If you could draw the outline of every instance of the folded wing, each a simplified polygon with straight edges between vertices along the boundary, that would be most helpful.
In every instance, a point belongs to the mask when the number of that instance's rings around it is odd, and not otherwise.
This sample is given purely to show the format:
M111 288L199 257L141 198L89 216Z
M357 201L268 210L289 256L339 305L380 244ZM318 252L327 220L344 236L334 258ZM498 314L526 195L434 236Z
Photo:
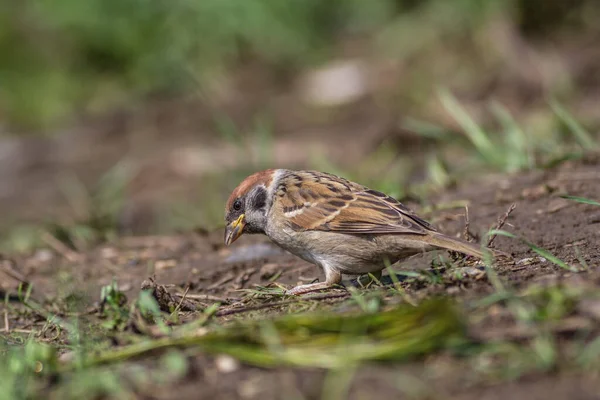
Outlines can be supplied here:
M436 231L431 225L417 216L409 209L395 199L382 193L332 175L309 173L305 176L293 175L287 178L291 180L286 184L285 196L280 196L280 204L284 216L288 221L291 227L296 230L316 230L355 234L398 233L425 234L429 231Z

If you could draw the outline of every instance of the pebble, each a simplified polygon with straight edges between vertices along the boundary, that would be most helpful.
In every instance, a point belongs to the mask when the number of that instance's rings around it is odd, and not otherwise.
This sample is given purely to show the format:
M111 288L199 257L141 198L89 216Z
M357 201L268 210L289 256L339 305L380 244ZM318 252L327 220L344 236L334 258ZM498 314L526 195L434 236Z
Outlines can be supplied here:
M463 267L452 270L451 271L462 274L466 276L478 276L482 274L484 270L473 267Z
M238 360L228 355L218 355L215 360L215 365L218 371L225 374L229 373L234 372L240 368L240 364Z
M159 260L155 262L155 266L156 270L161 270L173 268L177 266L177 261L172 259L168 259L170 260Z
M105 247L101 249L101 256L106 259L116 258L118 255L118 253L114 248L110 247Z
M544 263L548 261L543 257L528 257L530 258L525 258L520 260L516 262L516 265L529 265L538 262L540 262Z
M54 257L54 253L51 250L47 249L39 249L34 253L33 257L36 261L41 262L47 262L51 261Z

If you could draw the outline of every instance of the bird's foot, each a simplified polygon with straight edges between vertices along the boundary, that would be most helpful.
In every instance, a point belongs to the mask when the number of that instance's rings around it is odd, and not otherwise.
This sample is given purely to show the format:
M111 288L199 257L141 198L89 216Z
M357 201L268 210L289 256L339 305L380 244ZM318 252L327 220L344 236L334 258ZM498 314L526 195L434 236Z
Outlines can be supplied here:
M319 283L300 285L293 288L285 292L286 295L299 295L316 291L320 290L329 289L335 285L325 282L319 282Z
M324 266L324 270L326 275L325 281L316 283L301 285L295 287L285 292L285 294L290 295L299 295L307 293L325 289L329 289L340 283L342 279L342 275L338 270Z

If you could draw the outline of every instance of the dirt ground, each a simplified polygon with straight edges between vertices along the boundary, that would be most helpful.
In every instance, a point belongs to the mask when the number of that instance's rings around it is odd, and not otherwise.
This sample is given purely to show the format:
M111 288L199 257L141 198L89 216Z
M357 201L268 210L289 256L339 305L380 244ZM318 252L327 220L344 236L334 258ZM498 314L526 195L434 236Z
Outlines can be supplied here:
M33 286L32 298L41 303L75 297L81 301L81 312L91 314L98 305L101 288L114 280L130 300L137 296L143 281L152 276L172 294L186 294L187 301L200 310L215 302L222 302L215 321L224 324L235 318L269 318L290 310L279 299L267 296L251 299L246 288L288 286L323 278L317 268L280 250L263 237L244 237L230 248L223 248L222 232L192 232L170 237L130 237L100 246L85 254L66 249L40 250L29 256L2 259L0 289L15 294L20 278ZM470 232L475 236L483 235L515 203L515 208L502 228L547 250L566 263L577 268L579 272L568 271L539 256L527 244L513 238L497 236L493 246L513 255L515 261L498 264L497 272L506 286L517 290L537 285L568 285L594 290L600 287L600 208L559 197L565 194L600 200L600 155L592 154L581 160L565 162L554 168L516 175L500 175L480 177L438 194L431 199L432 209L421 214L444 232L462 236L465 225L464 207L446 207L463 201L468 205ZM468 361L445 354L435 354L411 363L366 365L343 375L316 369L286 368L258 368L203 354L189 353L186 375L166 384L152 384L136 390L140 398L164 399L171 398L240 398L247 399L336 398L335 394L326 395L328 387L343 388L351 399L378 398L531 399L600 399L600 378L597 371L563 368L525 373L513 379L492 379L478 375ZM466 276L462 279L445 279L440 282L407 279L401 284L408 295L417 299L444 292L463 302L493 294L494 289L483 271L469 267L461 267ZM484 338L505 338L521 334L513 320L498 312L471 324L474 335ZM299 312L324 308L342 311L352 306L344 289L335 289L306 302ZM584 317L594 312L579 311L562 320L560 340L568 342L578 329L566 326L574 319L589 331L598 332L600 318L596 301L596 319ZM43 326L44 320L27 318L25 314L11 313L5 318L11 330L26 332ZM423 255L394 266L395 270L426 270L431 268L432 255ZM181 312L182 321L199 319L199 311ZM159 368L151 358L138 361L149 368ZM385 297L386 302L398 302L397 298ZM559 347L561 353L569 349L569 344Z

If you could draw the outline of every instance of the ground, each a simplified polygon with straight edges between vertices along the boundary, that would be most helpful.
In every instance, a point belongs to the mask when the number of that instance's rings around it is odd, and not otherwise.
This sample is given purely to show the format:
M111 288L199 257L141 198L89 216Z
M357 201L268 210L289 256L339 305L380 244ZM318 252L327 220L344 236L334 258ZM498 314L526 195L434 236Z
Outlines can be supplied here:
M44 7L42 2L13 2L0 28L0 179L0 347L0 400L51 398L185 399L190 398L293 399L392 398L428 399L513 398L537 399L600 398L600 228L600 147L598 9L594 1L460 1L297 2L292 11L270 0L233 4L221 1L146 2L143 14L135 0L88 0L85 6ZM476 260L446 251L421 255L389 267L379 283L347 276L341 287L300 297L285 296L284 288L324 278L317 268L281 251L262 236L244 236L228 249L223 246L223 205L232 189L248 174L264 168L310 168L337 174L398 198L443 231L508 252L513 258Z
M419 256L392 267L399 272L395 286L389 277L364 289L349 276L343 283L357 290L336 289L299 298L282 296L281 288L322 278L319 269L276 248L264 236L244 237L228 249L222 245L222 232L188 232L177 236L127 237L97 246L88 252L78 252L57 244L53 251L41 250L27 256L6 257L1 260L2 289L13 296L0 307L7 342L21 343L29 336L58 347L59 371L78 357L74 338L67 322L77 317L79 335L98 342L90 357L90 371L100 382L113 371L120 371L114 391L107 385L89 385L89 392L140 398L263 398L346 398L360 399L374 397L486 399L515 398L544 399L600 399L598 340L600 317L600 247L600 207L561 196L600 199L600 156L592 153L578 160L566 161L552 168L520 174L480 176L433 195L430 208L417 210L443 232L465 236L465 204L468 208L470 240L488 240L482 236L504 218L501 229L517 237L496 236L492 246L512 255L514 260L498 261L491 270L471 261L442 262L438 256L450 261L447 253ZM159 345L160 340L174 340L182 335L180 329L191 326L197 338L216 329L271 319L290 314L354 315L361 310L368 313L420 304L441 294L451 298L466 329L463 339L469 341L468 351L441 344L402 360L372 361L331 369L320 368L318 349L308 361L277 362L267 365L222 346L219 351L195 343ZM131 308L143 287L153 289L159 305L167 308L167 325L149 323ZM67 370L37 385L51 397L76 396L73 387L82 374ZM114 281L127 300L100 304L100 292ZM157 346L130 356L111 357L146 339ZM28 301L18 294L19 280L32 287ZM115 305L128 314L122 319L106 310ZM351 351L351 347L340 347L338 354Z

